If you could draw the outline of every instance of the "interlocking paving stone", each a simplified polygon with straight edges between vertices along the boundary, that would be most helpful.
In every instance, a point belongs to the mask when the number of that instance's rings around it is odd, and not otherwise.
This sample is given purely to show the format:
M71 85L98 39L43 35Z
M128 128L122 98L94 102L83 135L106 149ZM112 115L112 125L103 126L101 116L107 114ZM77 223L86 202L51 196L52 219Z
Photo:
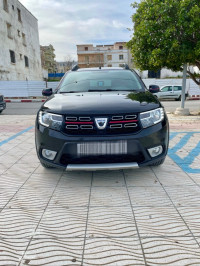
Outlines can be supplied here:
M89 265L93 266L98 265L172 265L176 266L189 265L200 265L200 156L199 144L200 140L200 132L171 132L170 152L163 165L156 167L146 167L138 169L119 171L77 172L67 172L57 169L45 169L39 164L34 145L34 129L26 130L34 125L35 116L7 116L6 122L0 115L0 257L0 265ZM25 130L23 134L17 134Z
M50 265L54 266L59 265L81 265L82 258L82 254L84 239L82 238L59 239L51 238L47 238L43 239L32 239L32 240L28 248L21 264L19 265Z
M106 207L108 208L102 207L90 207L87 230L87 237L125 237L136 236L137 234L136 227L131 207Z
M159 238L153 237L155 238L143 238L142 243L147 263L147 265L171 265L175 266L190 265L200 265L200 250L198 245L196 241L191 237L187 237L165 238Z
M129 237L130 238L114 238L110 239L106 238L96 239L86 239L84 258L83 265L89 265L93 266L106 265L118 266L129 265L144 265L144 261L140 244L138 239Z
M85 229L87 216L87 208L80 207L78 208L69 207L67 208L49 208L45 211L44 215L41 220L39 226L36 231L36 234L37 238L51 237L58 238L63 238L80 237L84 237L85 233Z

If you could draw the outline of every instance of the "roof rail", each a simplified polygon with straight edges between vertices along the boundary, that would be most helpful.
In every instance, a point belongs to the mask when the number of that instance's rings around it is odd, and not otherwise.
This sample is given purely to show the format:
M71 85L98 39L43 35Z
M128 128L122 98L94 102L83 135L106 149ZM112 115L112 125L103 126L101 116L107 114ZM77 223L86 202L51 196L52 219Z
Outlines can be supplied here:
M71 70L72 71L77 71L80 67L79 68L78 64L77 64L73 66Z
M128 65L129 64L124 64L123 67L124 69L129 70L130 69Z

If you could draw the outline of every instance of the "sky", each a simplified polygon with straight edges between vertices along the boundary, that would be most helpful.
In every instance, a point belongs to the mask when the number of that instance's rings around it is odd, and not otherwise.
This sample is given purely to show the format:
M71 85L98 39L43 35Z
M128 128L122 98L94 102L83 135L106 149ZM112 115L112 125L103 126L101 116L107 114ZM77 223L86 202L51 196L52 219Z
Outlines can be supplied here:
M125 0L121 1L113 0L36 0L19 0L38 20L40 43L42 45L47 45L52 44L55 50L56 57L56 61L63 61L67 58L69 59L77 60L76 44L112 44L118 41L130 41L132 33L127 28L133 28L133 24L131 19L134 9L130 6L135 0Z

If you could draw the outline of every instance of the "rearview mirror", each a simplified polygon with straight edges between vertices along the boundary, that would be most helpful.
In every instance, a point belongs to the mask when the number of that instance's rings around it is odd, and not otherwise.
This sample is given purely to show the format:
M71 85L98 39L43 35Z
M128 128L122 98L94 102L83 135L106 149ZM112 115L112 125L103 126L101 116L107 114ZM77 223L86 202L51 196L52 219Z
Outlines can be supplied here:
M46 88L48 89L44 89L42 92L42 95L45 96L50 96L54 93L53 92L52 88Z

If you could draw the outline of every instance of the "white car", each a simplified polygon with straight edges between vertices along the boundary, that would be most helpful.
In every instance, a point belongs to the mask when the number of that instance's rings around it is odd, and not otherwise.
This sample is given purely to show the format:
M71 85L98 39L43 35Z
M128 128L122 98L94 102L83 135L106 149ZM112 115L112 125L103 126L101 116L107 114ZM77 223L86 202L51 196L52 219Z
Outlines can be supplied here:
M169 85L161 87L159 92L152 94L155 96L160 100L165 99L172 99L179 100L180 102L181 98L182 90L182 86L178 85ZM185 97L189 96L187 95L189 94L185 93Z

